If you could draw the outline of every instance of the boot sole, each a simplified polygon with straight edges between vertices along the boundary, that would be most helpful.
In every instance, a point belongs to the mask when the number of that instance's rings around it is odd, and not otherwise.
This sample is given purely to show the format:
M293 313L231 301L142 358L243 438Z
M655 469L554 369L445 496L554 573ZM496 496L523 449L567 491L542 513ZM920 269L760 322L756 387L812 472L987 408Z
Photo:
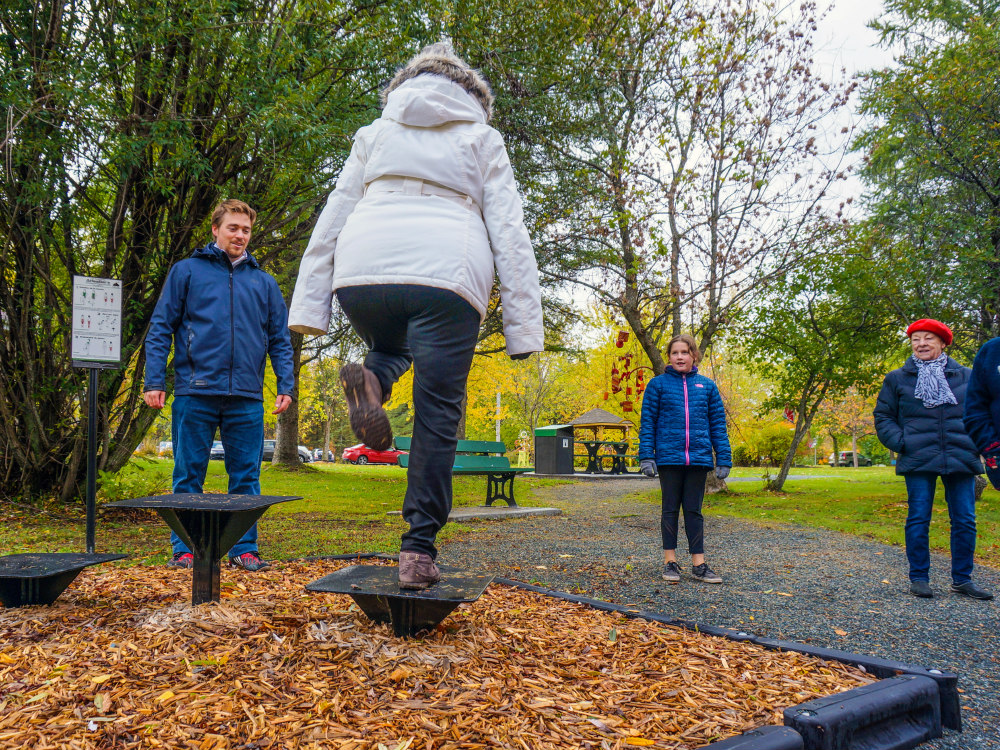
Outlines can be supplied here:
M401 589L410 590L424 590L432 586L440 581L440 579L435 579L437 580L422 582L405 582L399 581L397 586Z
M981 596L967 593L953 588L951 591L954 594L968 598L980 601L989 601L994 598L992 594L985 596Z
M381 405L374 407L367 400L363 367L357 364L348 364L341 369L340 380L344 390L349 412L349 420L352 431L359 440L374 450L387 450L392 444L392 429L387 415Z

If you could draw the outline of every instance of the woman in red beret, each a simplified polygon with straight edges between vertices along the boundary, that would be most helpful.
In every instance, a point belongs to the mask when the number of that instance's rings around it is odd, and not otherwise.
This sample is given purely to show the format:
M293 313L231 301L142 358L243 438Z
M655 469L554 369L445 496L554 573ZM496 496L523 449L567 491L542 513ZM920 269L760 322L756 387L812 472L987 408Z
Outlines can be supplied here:
M944 487L951 525L952 592L976 599L993 599L992 594L979 588L971 579L976 538L975 501L975 477L983 471L979 453L964 427L963 416L966 393L971 371L948 356L944 350L952 341L952 332L946 325L932 318L914 321L906 330L913 353L902 367L891 372L885 378L874 413L877 436L885 446L898 454L896 472L904 477L907 489L908 513L905 530L906 551L909 564L910 591L915 596L928 598L933 596L930 579L929 529L936 486L939 476Z

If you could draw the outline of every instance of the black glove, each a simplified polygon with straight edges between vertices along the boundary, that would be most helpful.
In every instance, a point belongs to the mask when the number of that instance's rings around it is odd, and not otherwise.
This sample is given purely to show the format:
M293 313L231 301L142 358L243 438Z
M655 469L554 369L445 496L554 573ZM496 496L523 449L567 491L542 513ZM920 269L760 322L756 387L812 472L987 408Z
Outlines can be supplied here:
M647 459L640 462L641 473L648 477L653 477L657 475L656 466L654 460Z
M531 352L525 352L523 353L509 355L512 360L524 360L530 357Z

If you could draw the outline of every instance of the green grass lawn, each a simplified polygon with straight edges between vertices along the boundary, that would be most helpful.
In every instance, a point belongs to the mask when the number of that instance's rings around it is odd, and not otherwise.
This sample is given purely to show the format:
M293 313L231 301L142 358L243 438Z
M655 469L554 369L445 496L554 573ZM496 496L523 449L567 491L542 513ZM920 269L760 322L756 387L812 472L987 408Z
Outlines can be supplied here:
M401 509L406 486L405 470L394 466L370 465L364 466L318 463L288 469L265 464L261 474L261 494L300 496L304 499L272 506L259 522L262 556L272 559L365 552L398 552L400 535L408 528L400 516L387 514ZM100 502L170 492L172 460L138 458L112 480L105 483L99 493L99 517L97 527L97 551L129 553L131 563L159 563L167 560L169 530L154 512L100 510ZM84 551L85 531L82 509L47 506L42 509L30 509L20 506L0 505L0 536L4 541L0 553ZM482 505L485 501L486 477L468 476L454 479L454 507ZM227 478L222 461L211 461L204 486L207 492L226 492ZM537 505L523 480L516 480L515 492L519 505ZM468 525L448 524L438 537L442 540L469 531ZM533 480L534 484L554 484L561 480Z
M907 508L904 480L888 467L852 468L820 466L806 469L794 469L780 494L764 490L763 482L729 482L730 493L707 497L705 505L705 514L738 517L766 524L792 523L843 532L902 546ZM988 486L977 508L977 562L1000 568L1000 492ZM930 543L933 550L948 552L950 523L940 481L937 490L930 534ZM742 477L761 476L761 469L736 469L733 476ZM659 504L659 491L643 493L642 498ZM809 475L833 478L795 480L797 476Z
M273 506L260 521L263 556L274 559L360 552L398 552L399 536L407 528L399 516L386 515L401 508L405 485L405 471L393 466L357 466L317 463L292 470L264 465L261 480L263 494L303 496L303 500ZM837 468L795 469L781 494L765 491L762 481L729 483L730 493L711 496L705 501L707 514L738 517L769 525L788 523L819 527L902 545L906 510L905 486L890 468ZM39 551L83 551L86 542L82 510L48 506L39 510L6 504L0 506L0 536L4 541L0 554ZM97 532L97 550L130 553L132 563L158 563L167 560L167 528L154 513L109 511L100 513ZM138 459L102 488L102 499L107 501L170 491L171 460ZM988 487L977 507L978 531L977 562L1000 568L1000 493ZM458 507L484 504L485 477L455 477L454 504ZM930 533L932 549L948 552L948 514L940 484ZM531 487L569 483L550 479L515 480L519 505L540 505L532 498ZM212 461L208 471L206 491L225 492L227 483L223 462ZM468 525L448 524L439 536L443 540L472 530ZM643 501L659 504L659 491L651 488L636 495ZM760 469L736 469L735 477L760 476ZM808 475L831 477L820 479L796 479Z

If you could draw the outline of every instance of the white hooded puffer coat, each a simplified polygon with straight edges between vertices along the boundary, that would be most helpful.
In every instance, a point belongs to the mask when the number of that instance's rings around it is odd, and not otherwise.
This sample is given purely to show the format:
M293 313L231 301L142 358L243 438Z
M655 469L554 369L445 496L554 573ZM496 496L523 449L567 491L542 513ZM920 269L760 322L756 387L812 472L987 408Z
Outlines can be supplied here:
M416 284L451 290L463 297L485 318L495 267L499 278L507 352L512 355L543 350L543 326L537 266L523 218L522 204L501 134L486 124L485 112L477 100L457 84L442 76L424 73L405 82L389 94L382 116L356 133L352 150L303 255L289 313L289 328L305 334L322 334L328 331L333 290L343 287L378 284ZM404 185L402 178L417 178Z

